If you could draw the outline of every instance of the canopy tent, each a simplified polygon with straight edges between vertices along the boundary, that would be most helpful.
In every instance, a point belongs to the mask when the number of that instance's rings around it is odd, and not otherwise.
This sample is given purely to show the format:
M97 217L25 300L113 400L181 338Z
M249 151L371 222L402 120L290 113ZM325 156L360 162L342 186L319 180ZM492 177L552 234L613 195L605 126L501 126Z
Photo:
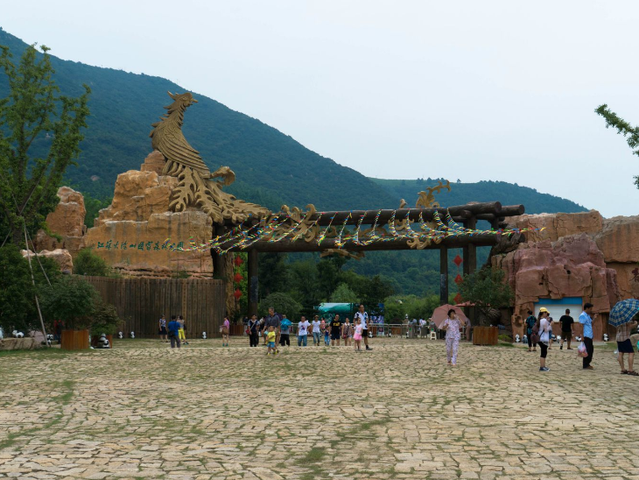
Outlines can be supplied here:
M318 306L314 309L317 311L318 315L330 318L334 318L335 314L341 314L343 319L345 315L346 316L352 316L357 309L358 305L354 303L323 303Z

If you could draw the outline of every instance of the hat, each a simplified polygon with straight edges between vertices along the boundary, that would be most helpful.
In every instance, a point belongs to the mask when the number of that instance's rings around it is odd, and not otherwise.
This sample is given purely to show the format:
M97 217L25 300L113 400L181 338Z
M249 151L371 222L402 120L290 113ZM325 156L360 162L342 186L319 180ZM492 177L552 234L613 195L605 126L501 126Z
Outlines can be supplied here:
M540 313L549 313L549 312L545 307L541 307L539 310Z

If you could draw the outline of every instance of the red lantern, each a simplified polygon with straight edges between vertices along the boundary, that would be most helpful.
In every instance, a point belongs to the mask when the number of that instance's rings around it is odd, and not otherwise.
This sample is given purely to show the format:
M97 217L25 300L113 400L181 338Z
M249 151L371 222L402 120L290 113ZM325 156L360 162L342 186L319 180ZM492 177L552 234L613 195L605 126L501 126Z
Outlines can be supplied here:
M238 287L233 294L236 300L239 300L242 295L242 293L240 289Z
M454 301L458 304L460 304L461 303L463 299L461 295L459 293L454 297Z
M239 267L240 266L244 263L243 262L242 258L238 255L239 256L235 256L234 262L235 266Z
M463 259L458 254L454 259L453 261L457 266L458 267L463 263Z
M463 279L461 275L459 273L455 278L454 280L457 285L458 283L458 285L463 282Z
M234 282L239 284L243 279L242 275L239 272L234 275Z

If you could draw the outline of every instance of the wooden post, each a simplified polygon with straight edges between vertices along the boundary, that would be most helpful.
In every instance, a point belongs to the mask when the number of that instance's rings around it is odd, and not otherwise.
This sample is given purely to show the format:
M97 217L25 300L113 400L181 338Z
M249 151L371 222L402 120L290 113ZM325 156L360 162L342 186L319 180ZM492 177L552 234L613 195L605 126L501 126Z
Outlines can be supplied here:
M444 247L440 248L440 304L443 305L448 303L448 297L449 293L448 288L448 249Z
M215 250L211 249L211 254L213 262L213 274L214 278L220 279L226 281L226 259L225 255L220 255L215 252ZM218 226L213 226L213 236L219 236L224 234L227 229L223 226Z
M470 274L475 272L477 264L476 247L473 243L469 243L463 247L463 266L464 274ZM469 229L476 229L476 221L475 217L471 217L466 223L465 227Z
M257 315L258 303L258 251L252 248L248 253L248 277L249 282L248 287L248 313L249 319L253 315Z

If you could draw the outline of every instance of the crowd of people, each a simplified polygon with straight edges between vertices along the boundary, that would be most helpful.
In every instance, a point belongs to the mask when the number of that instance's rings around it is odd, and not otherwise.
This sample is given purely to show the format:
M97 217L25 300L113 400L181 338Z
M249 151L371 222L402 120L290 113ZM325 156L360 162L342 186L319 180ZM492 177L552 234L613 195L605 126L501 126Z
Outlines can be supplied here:
M546 363L548 352L552 347L553 338L552 327L553 321L547 308L541 306L537 317L529 310L525 323L529 352L535 352L539 345L540 353L540 362L539 371L546 372L550 370ZM594 353L593 336L593 322L599 315L593 313L593 304L585 303L582 312L577 320L583 327L582 343L579 348L579 354L582 358L582 369L587 370L594 370L592 363ZM631 330L637 326L637 322L630 322L617 327L616 337L618 358L622 374L627 374L633 376L639 376L633 368L634 360L634 350L630 338ZM561 325L561 332L559 342L561 350L566 342L568 350L572 350L571 341L574 335L574 328L575 322L569 309L565 309L565 313L558 321ZM624 354L628 354L628 368L625 368Z
M370 316L365 310L365 306L361 304L351 320L348 316L342 321L338 313L329 321L316 315L310 323L303 315L297 326L297 346L306 347L309 343L308 337L312 337L313 346L340 346L342 341L344 346L353 347L355 351L370 350L369 339ZM254 314L248 321L246 328L250 348L259 346L261 337L267 347L267 355L275 355L279 353L279 347L291 346L292 321L287 316L276 313L273 307L269 307L267 315L259 319ZM553 338L552 327L553 321L547 308L541 307L537 317L529 310L525 323L529 353L540 349L539 371L546 372L550 370L546 364L549 351L552 347ZM460 331L467 325L457 315L454 309L450 309L446 318L439 329L445 332L446 353L447 365L456 367L461 337ZM630 338L631 330L637 326L637 321L618 326L616 338L618 350L618 359L622 374L639 376L634 369L634 351ZM583 370L593 370L592 361L594 352L592 323L599 315L593 313L593 304L586 303L578 320L583 326L583 334L582 343L579 348L579 353L583 358ZM186 342L186 323L182 315L173 315L168 323L163 314L158 323L160 339L171 344L171 348L180 348ZM561 327L561 335L559 339L560 350L567 344L567 350L572 350L571 343L574 333L575 320L570 316L570 310L566 309L565 313L559 320ZM220 330L222 337L222 345L228 347L229 341L230 321L226 316ZM433 324L421 320L410 325L417 330L434 328ZM626 353L628 367L625 369L625 357Z
M316 315L310 323L305 316L301 316L300 320L297 326L297 346L306 347L309 343L308 337L312 336L313 346L340 346L343 340L345 346L353 346L355 350L362 351L362 342L365 350L373 350L369 345L369 332L370 318L362 303L353 318L353 323L348 316L342 321L338 313L329 321ZM269 307L267 315L260 319L255 314L247 321L246 332L249 337L249 347L258 347L260 336L268 347L268 353L278 354L280 346L291 346L290 339L292 322L286 316L276 313L273 307Z
M181 344L188 345L188 341L186 341L186 322L182 315L176 316L174 314L168 324L165 315L161 315L158 324L158 332L161 340L165 342L170 342L171 348L181 348Z

